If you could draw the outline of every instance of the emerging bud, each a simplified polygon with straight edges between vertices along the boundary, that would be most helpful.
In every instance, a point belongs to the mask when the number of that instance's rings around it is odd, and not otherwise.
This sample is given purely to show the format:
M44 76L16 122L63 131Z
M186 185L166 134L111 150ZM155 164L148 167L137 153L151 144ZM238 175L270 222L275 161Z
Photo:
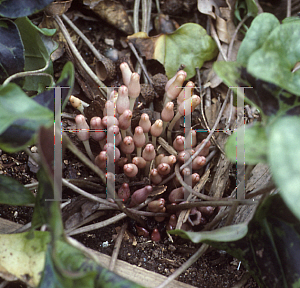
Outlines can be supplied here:
M152 191L152 186L148 185L149 186L145 186L145 187L135 191L132 195L131 197L131 201L129 207L132 207L142 203L147 199L149 195Z
M125 175L131 178L131 177L135 177L136 176L138 172L138 168L135 164L129 163L130 164L125 164L123 167L123 168Z
M128 88L125 86L121 86L118 91L118 96L116 104L116 108L118 113L120 114L124 113L125 110L129 109L130 105L129 106Z
M128 183L123 183L119 189L118 192L118 197L124 201L125 202L129 199L130 195L129 183L128 185Z
M144 132L145 133L149 132L151 127L151 122L150 122L148 114L144 113L141 116L139 123L139 126L142 127L142 128Z
M85 141L88 140L90 136L89 131L89 127L86 121L84 116L80 114L75 117L76 127L77 130L80 130L77 132L77 136L81 141Z
M121 71L124 84L128 87L132 73L127 63L125 62L124 62L120 64L120 69Z

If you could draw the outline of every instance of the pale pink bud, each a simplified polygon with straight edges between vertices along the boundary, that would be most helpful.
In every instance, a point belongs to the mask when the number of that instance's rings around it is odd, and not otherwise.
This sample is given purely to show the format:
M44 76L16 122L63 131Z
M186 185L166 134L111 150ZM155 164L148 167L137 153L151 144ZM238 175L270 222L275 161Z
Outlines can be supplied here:
M184 150L186 151L183 151L179 152L177 158L180 163L184 163L188 160L190 159L191 155L192 155L190 150L188 151Z
M207 156L209 153L209 148L211 144L211 143L209 140L208 142L204 147L199 154L199 156ZM205 140L204 138L201 143L196 146L195 151L197 151Z
M200 104L201 100L201 98L199 96L195 95L194 94L191 98L184 101L180 104L178 109L179 113L183 116L187 115L191 115L189 114L194 111L196 107ZM186 103L188 104L185 104ZM185 110L186 109L188 110Z
M158 229L155 228L152 232L151 235L151 240L156 242L160 241L161 237L159 232Z
M113 101L111 100L107 100L105 104L105 107L103 111L103 115L106 116L108 115L111 116L115 115L115 105Z
M171 172L171 168L170 165L169 165L165 163L162 163L158 165L157 169L158 173L162 175L163 176L167 175Z
M166 85L165 89L167 97L171 100L172 100L176 99L181 91L181 88L184 82L187 75L185 71L181 70L176 73L176 75L175 80L169 84L169 83L172 79L169 80Z
M160 136L163 130L163 123L161 119L157 119L153 125L151 127L150 131L152 136L156 137Z
M179 200L183 201L184 197L184 195L185 189L182 187L178 187L180 188L177 188L171 191L171 192L169 196L169 201L172 203L174 203L179 202L175 200Z
M106 151L102 151L99 153L100 154L96 156L95 160L95 164L101 169L105 169L106 167L107 156L107 152Z
M163 209L165 204L165 199L163 198L159 198L161 199L154 200L148 203L148 210L152 212L159 212Z
M161 163L165 163L171 166L176 163L176 156L172 155L168 155L170 156L166 156L161 159Z
M77 136L81 141L85 141L88 140L90 136L89 131L89 127L86 121L84 116L80 114L75 117L76 127L77 130L80 130L77 132Z
M124 113L125 110L129 109L130 106L129 105L128 88L124 85L120 87L118 91L118 97L116 103L116 108L118 113L120 114Z
M174 139L173 144L174 149L178 151L179 152L183 151L186 148L184 147L185 137L183 136L179 135Z
M156 167L160 164L163 157L165 157L165 154L160 154L156 156L155 161L155 167Z
M122 138L121 133L117 133L115 136L115 146L120 146L118 145L122 142Z
M121 151L126 154L130 154L133 153L133 152L135 148L134 142L132 137L130 136L126 136L120 144Z
M166 122L170 122L173 119L174 115L174 106L173 102L168 102L163 109L161 113L161 119Z
M142 157L147 161L152 161L155 157L156 154L155 149L153 145L154 144L147 144L144 149L142 153Z
M120 199L123 199L124 203L125 202L129 199L130 195L130 193L129 184L127 183L123 183L119 189L117 194Z
M140 157L135 157L132 159L132 163L136 165L139 169L141 169L145 168L146 164L146 160L144 158Z
M119 120L119 128L123 130L127 130L130 126L131 124L132 112L128 109L127 111L126 109L122 115L120 115Z
M192 165L192 169L198 170L199 169L204 166L206 162L206 158L203 156L198 156L193 160Z
M146 133L150 131L151 126L151 122L148 115L149 114L143 113L141 116L139 123L139 127L140 125L143 129L144 133Z
M183 172L181 172L184 177L189 176L191 175L191 171L190 168L186 167L181 171Z
M144 133L142 127L138 126L135 128L135 132L133 138L133 139L135 146L139 148L144 146L145 145L145 141L146 141Z
M120 64L120 69L121 71L124 84L128 87L132 73L127 63L125 62L124 62Z
M145 186L145 187L135 191L132 195L131 197L131 201L129 207L132 207L142 203L147 199L149 195L152 191L152 186L148 185L149 186Z
M192 176L192 186L196 185L200 180L200 175L197 173L193 173Z
M190 81L186 84L186 85L184 89L182 89L182 90L177 98L177 104L180 105L183 101L188 99L192 97L191 96L193 92L195 86L194 82Z
M119 122L117 118L113 116L104 116L102 119L102 123L105 127L110 126L116 125L117 127L119 124Z
M89 132L91 133L91 137L95 140L98 141L102 140L106 137L105 128L101 121L101 118L99 117L93 117L90 121L90 126L91 130L97 130L95 131Z
M128 87L127 85L126 85L128 88L128 93L129 97L136 99L139 95L141 90L140 85L140 77L138 73L132 73Z
M113 143L107 143L106 145L105 143L104 150L107 151L108 159L110 161L115 161L113 162L117 161L116 162L120 159L120 150L116 147L115 146Z
M162 176L158 173L157 169L152 169L150 172L150 179L152 183L156 185L162 182Z
M132 177L136 176L138 172L138 168L135 164L129 163L130 164L125 164L123 167L124 172L126 176L131 177Z

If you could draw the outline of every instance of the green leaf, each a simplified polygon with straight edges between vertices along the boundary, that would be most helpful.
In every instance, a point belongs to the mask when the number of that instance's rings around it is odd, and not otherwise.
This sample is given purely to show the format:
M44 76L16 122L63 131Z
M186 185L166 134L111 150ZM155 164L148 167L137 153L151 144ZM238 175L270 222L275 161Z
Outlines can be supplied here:
M19 205L32 204L35 202L35 198L31 192L17 181L14 179L10 177L2 175L0 175L0 203L10 205Z
M42 125L53 125L53 112L48 109L43 107L30 98L22 91L20 87L13 83L9 83L8 85L0 87L0 145L1 149L11 153L22 150L23 149L34 142L32 136L38 129Z
M24 71L25 61L23 44L17 27L12 21L6 19L0 20L0 84L8 77L18 72Z
M256 17L252 22L250 27L246 34L246 35L239 49L237 56L237 62L244 66L247 66L249 58L255 51L262 47L264 43L270 34L276 27L280 25L279 21L273 14L267 13L262 13Z
M0 2L0 15L4 17L13 18L28 16L39 11L43 9L48 5L54 1L52 0L3 0L1 1Z
M257 209L253 218L248 225L244 224L234 225L222 228L209 232L194 232L193 234L183 231L169 231L170 233L184 235L184 238L188 238L197 243L200 241L210 245L218 249L225 250L234 257L240 260L256 281L260 287L268 288L275 287L281 287L285 288L294 287L299 287L300 279L300 221L295 217L284 203L279 194L273 196L269 196Z
M299 163L300 155L300 117L283 117L275 122L272 126L269 137L270 138L269 157L269 161L274 180L277 185L280 189L280 192L286 204L296 216L300 219L300 211L299 207L300 199L300 167Z
M176 73L180 65L184 64L187 68L183 69L187 72L187 80L191 78L195 75L195 68L197 67L201 68L204 62L212 59L217 56L218 50L214 41L206 32L204 28L197 24L192 23L188 23L179 27L176 31L171 34L164 34L159 37L155 45L154 59L156 59L164 65L166 73L169 78L173 77Z
M248 229L246 224L236 224L238 225L234 225L223 227L219 229L211 231L197 232L190 232L182 230L169 230L168 233L172 234L177 235L185 239L190 239L192 242L197 243L208 241L224 242L235 241L243 238L247 233Z
M254 77L276 85L296 95L300 96L300 70L293 72L292 71L296 63L300 61L300 21L292 21L294 22L289 22L276 27L265 41L261 48L252 53L248 61L247 70Z
M53 75L53 70L52 63L50 60L50 56L53 51L57 49L58 46L57 43L52 40L51 36L55 33L56 29L41 29L34 25L28 18L24 17L25 18L19 18L15 20L15 23L18 27L24 45L25 51L25 71L32 71L40 69L45 67L48 61L50 63L48 68L43 72ZM41 76L29 76L25 78L25 83L23 87L26 90L33 91L37 91L41 92L48 86L52 86L51 80L49 77Z
M244 144L240 142L240 145L237 145L237 132L235 131L228 139L226 143L225 149L226 155L234 164L237 160L236 156L238 152L237 149L242 149L242 154L245 150L245 159L242 159L242 162L236 164L244 164L244 163L252 165L259 163L267 163L268 149L268 139L266 135L265 129L259 121L252 126L246 125L245 129L244 140ZM240 127L239 130L243 129L243 127Z
M58 87L62 87L61 91L60 89L61 94L62 110L64 109L72 90L73 90L74 82L74 67L72 63L73 62L67 62L64 67L61 73L61 75L58 81L55 86ZM50 89L48 90L43 92L39 94L33 98L32 99L44 107L46 107L52 111L54 112L54 107L55 91L54 89Z

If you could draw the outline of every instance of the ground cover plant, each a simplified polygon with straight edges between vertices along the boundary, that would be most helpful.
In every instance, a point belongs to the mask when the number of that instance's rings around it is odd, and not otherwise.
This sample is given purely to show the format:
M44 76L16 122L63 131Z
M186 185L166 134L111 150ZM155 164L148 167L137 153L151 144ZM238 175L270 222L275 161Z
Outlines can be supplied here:
M247 272L236 287L244 286L251 275L260 287L300 287L299 243L300 153L300 68L300 21L298 17L289 17L280 22L272 13L262 13L258 1L231 1L221 4L217 1L172 4L156 2L156 6L151 8L151 1L144 1L141 6L144 13L139 13L138 0L128 4L127 11L120 2L104 1L30 1L0 1L0 82L0 143L1 155L25 151L36 165L35 183L24 185L12 178L4 168L3 156L0 163L0 203L7 205L34 206L30 225L12 234L0 234L0 276L8 281L19 279L29 287L145 287L138 279L128 280L114 272L114 259L107 270L92 251L74 239L74 235L91 232L124 219L116 241L113 257L117 257L125 230L133 237L145 237L145 241L179 243L179 236L195 243L205 243L197 246L191 257L157 287L164 287L186 270L212 247L225 251L241 261ZM60 201L48 201L61 198L59 184L54 179L53 123L55 102L54 87L61 87L62 130L63 196L72 195L74 201L62 209ZM234 165L229 162L246 166L245 185L255 165L263 163L270 167L272 180L237 198ZM113 37L106 37L99 49L106 55L100 54L91 42L71 24L78 19L95 21L99 16L110 24ZM256 210L246 222L231 224L239 205L256 206ZM204 17L195 24L176 17L176 10L191 13L197 9L197 15ZM73 176L72 163L86 166L86 177L80 177L79 169ZM245 129L244 144L239 146L236 141L241 129ZM77 4L91 12L88 16L76 12ZM83 49L87 53L77 51L79 36L84 40ZM252 87L236 94L229 87ZM238 110L239 97L245 100L246 107ZM241 162L236 163L237 155L245 150L245 156ZM151 18L156 13L155 29L150 28ZM69 193L78 193L86 197L83 201ZM128 11L129 6L134 9L131 20ZM174 16L173 20L160 12ZM38 147L38 153L33 153L34 147Z

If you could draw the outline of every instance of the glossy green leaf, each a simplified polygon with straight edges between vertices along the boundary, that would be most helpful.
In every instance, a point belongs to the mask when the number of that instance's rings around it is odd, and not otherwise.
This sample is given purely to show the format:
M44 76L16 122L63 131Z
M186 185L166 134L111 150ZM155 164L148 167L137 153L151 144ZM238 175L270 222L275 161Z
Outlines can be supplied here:
M13 152L18 151L33 143L34 139L32 138L33 132L38 130L41 125L48 125L53 124L53 112L46 108L45 108L38 104L30 98L22 91L20 87L13 83L9 83L8 85L0 87L0 148L8 152Z
M54 95L55 91L54 89L50 89L39 94L31 99L27 97L30 101L34 100L35 105L37 103L44 107L49 109L52 113L51 119L49 111L49 122L42 117L37 120L35 119L29 119L26 117L14 121L9 126L1 135L0 131L0 146L4 150L8 152L16 152L26 148L26 147L34 142L34 136L36 135L37 131L41 125L45 125L53 123L54 99L55 99ZM58 87L63 87L61 90L62 110L63 110L68 100L70 94L73 88L74 82L74 68L72 63L68 62L64 67L59 80L56 85ZM31 112L27 113L30 114ZM1 104L1 98L0 101Z
M276 85L296 95L300 96L300 69L293 73L292 71L296 63L300 61L300 21L295 21L287 23L278 26L273 30L265 41L261 48L252 53L248 60L247 69L250 74L254 77Z
M0 84L8 77L18 72L24 71L25 61L23 44L17 27L11 20L4 19L0 21Z
M4 17L13 18L28 16L39 11L43 9L48 5L54 1L52 0L3 0L1 1L0 2L0 15Z
M31 192L16 180L11 177L0 175L0 203L10 205L19 205L32 204L35 202L35 198Z
M269 161L274 181L280 189L280 192L285 202L294 214L300 219L300 211L299 207L300 199L300 166L299 162L300 156L300 116L296 117L283 117L275 122L272 126L269 137L270 138L269 157Z
M244 164L244 161L246 164L253 165L259 163L267 163L268 143L268 139L266 135L265 129L260 123L256 123L252 126L247 125L245 128L244 140L244 144L240 142L240 145L237 145L237 133L235 130L233 133L228 139L226 143L225 149L226 155L234 164L237 160L237 153L239 153L236 149L241 149L245 154L245 159L242 159L242 162L236 164ZM244 128L240 127L239 130Z
M52 63L50 60L50 56L53 51L57 49L58 46L57 43L52 40L51 36L55 33L56 29L41 29L36 26L26 17L22 18L15 19L15 23L18 27L24 45L25 51L25 71L32 71L40 69L45 67L48 61L50 63L48 68L43 72L53 75L53 70ZM36 91L40 92L44 90L48 86L52 86L51 80L49 77L41 76L26 76L23 88L30 91Z
M249 58L255 51L262 47L264 43L270 34L276 27L280 25L279 21L273 14L267 13L262 13L256 17L252 22L250 27L246 34L245 38L242 42L237 55L237 62L244 66L247 66Z
M240 224L222 228L210 232L193 232L196 234L191 234L188 232L177 230L170 233L182 235L197 243L200 241L208 244L218 249L225 250L234 257L240 260L256 281L260 287L266 288L279 287L285 288L294 287L298 288L300 283L300 221L292 214L279 195L279 194L269 197L258 207L253 218L248 225L244 224ZM236 234L233 230L236 229Z
M179 27L176 31L171 34L160 35L156 42L155 46L154 59L156 59L164 65L166 73L169 78L173 77L176 73L181 64L186 66L184 70L187 72L187 79L192 78L195 74L195 68L197 67L201 68L204 62L212 59L217 56L218 50L214 40L208 35L203 27L197 24L192 23L188 23Z

